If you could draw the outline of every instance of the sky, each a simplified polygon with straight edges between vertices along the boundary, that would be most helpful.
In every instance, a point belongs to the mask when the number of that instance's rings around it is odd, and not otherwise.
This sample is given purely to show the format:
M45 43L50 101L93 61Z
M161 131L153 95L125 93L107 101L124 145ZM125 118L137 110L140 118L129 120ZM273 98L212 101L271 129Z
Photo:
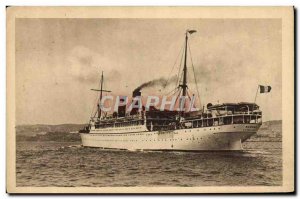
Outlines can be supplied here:
M160 77L169 78L176 74L180 67L180 53L184 43L185 30L194 28L198 32L189 36L189 43L192 59L189 53L187 62L188 68L189 92L197 95L193 72L192 61L199 90L200 98L197 102L199 106L226 102L254 102L258 85L269 85L273 88L269 94L258 94L256 101L263 113L263 121L280 120L282 116L282 74L281 19L275 19L26 19L16 19L16 120L17 124L44 124L87 123L94 107L97 94L89 89L98 88L101 72L104 71L105 81L104 85L105 89L111 90L113 95L125 95L130 96L133 90L143 83ZM162 95L161 88L156 87L142 90L143 95L153 94ZM168 92L175 84L167 87L163 92Z

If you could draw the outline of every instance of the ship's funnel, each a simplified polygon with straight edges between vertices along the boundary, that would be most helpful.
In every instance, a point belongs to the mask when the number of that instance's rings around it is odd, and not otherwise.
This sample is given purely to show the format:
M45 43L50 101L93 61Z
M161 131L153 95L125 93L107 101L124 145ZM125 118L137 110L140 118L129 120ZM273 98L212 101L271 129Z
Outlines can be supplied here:
M134 90L132 96L133 100L135 97L140 97L141 95L141 91L137 90ZM139 109L134 107L134 109L133 107L130 113L130 115L134 115L137 114ZM134 105L135 106L139 105L138 104L137 100Z
M141 96L141 91L137 90L133 91L132 97L134 98L135 97Z
M125 117L126 112L126 108L125 99L124 98L120 98L119 102L118 111L118 117Z

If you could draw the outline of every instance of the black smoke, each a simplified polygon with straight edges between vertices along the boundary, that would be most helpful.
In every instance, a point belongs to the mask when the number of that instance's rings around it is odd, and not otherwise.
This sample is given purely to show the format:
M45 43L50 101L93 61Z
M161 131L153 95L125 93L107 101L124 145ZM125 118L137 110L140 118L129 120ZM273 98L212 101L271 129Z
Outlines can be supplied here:
M163 77L149 81L142 84L136 88L133 92L138 92L145 88L149 88L153 87L158 86L165 88L167 86L172 83L177 82L177 76L174 76L172 77L168 79L167 79Z

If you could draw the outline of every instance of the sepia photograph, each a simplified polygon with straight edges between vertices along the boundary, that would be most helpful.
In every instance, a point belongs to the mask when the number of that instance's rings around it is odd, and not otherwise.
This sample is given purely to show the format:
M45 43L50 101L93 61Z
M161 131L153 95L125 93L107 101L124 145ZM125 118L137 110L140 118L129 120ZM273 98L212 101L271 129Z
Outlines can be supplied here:
M79 7L7 7L7 192L12 193L249 193L294 192L294 71L294 11L291 7Z

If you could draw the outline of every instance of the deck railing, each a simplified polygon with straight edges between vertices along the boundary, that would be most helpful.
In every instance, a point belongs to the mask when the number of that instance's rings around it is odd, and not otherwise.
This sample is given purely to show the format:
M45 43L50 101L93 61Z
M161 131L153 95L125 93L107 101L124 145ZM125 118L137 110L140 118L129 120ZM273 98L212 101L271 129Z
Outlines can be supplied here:
M262 118L261 114L230 114L232 115L227 114L225 115L224 115L213 117L209 117L198 119L193 119L184 121L185 126L188 128L206 127L211 126L216 126L232 124L241 124L250 123L248 124L255 123L262 123Z
M179 123L176 122L176 120L167 118L146 118L147 122L146 123L149 128L155 130L161 129L162 130L178 129L183 128L194 128L205 127L226 125L233 124L245 124L258 123L262 123L262 116L261 112L240 112L228 113L223 114L203 114L206 116L199 116L199 118L187 119ZM110 128L131 126L144 124L144 119L140 116L134 116L123 118L107 119L103 120L99 123L95 122L95 128Z

